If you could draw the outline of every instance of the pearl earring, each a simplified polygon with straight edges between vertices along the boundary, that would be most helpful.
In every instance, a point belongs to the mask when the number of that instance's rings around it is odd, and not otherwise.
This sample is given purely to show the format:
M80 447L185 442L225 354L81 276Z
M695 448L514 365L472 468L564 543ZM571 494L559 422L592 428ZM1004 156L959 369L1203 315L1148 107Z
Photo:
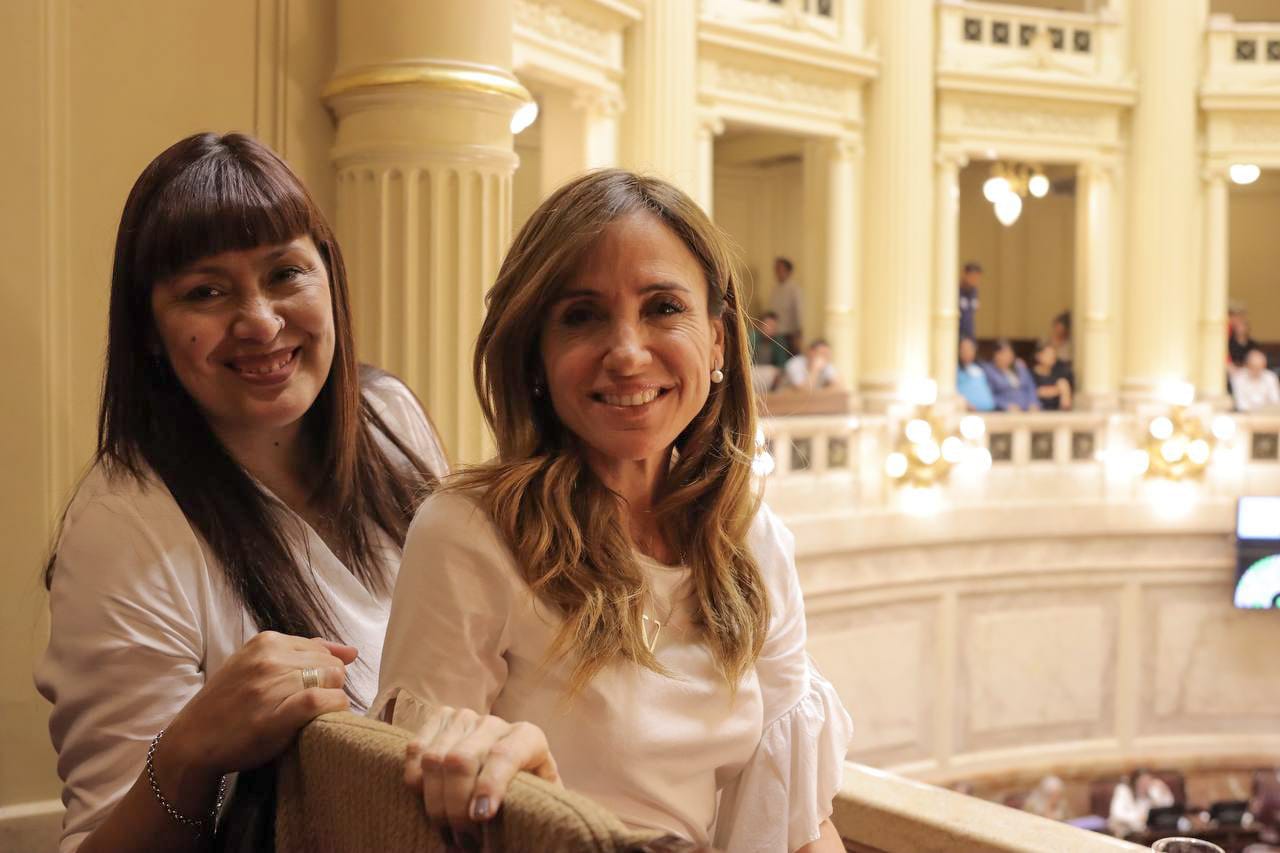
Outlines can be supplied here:
M711 370L710 378L712 383L718 384L724 381L724 374L722 370L718 368Z

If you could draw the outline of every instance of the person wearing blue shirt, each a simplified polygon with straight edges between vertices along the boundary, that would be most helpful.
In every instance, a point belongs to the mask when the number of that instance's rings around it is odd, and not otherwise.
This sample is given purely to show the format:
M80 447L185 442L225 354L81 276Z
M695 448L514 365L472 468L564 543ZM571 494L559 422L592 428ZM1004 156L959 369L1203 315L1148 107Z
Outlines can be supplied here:
M1036 385L1026 364L1016 357L1011 344L1004 338L997 342L992 361L984 366L996 409L1003 411L1037 411L1040 407L1037 398Z
M959 361L957 370L956 389L966 402L969 409L973 411L988 412L995 409L995 401L985 371L976 361L977 347L976 343L970 336L960 339L959 348Z

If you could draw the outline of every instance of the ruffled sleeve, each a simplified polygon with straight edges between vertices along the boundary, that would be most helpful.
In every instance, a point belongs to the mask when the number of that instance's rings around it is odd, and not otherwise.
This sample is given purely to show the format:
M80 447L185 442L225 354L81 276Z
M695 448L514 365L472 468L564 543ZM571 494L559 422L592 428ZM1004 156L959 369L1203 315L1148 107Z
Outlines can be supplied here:
M852 731L852 723L832 685L823 677L805 651L806 631L803 600L794 563L794 537L767 507L762 507L751 534L751 544L770 592L771 627L756 668L764 705L764 728L757 749L738 775L722 792L715 833L715 845L732 853L789 853L819 838L821 824L830 817Z

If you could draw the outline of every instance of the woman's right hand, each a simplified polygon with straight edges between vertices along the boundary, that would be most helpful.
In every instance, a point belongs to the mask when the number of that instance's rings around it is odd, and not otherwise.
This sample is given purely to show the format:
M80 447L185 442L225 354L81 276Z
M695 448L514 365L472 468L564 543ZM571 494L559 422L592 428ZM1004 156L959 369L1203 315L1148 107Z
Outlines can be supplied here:
M322 714L349 709L349 702L344 690L346 667L357 659L356 648L316 638L308 639L268 631L259 633L232 655L172 721L157 752L157 765L167 764L177 772L215 779L223 774L257 767L277 757L305 724ZM302 676L305 669L317 670L318 686L305 689Z
M527 722L510 723L493 715L483 716L469 709L437 705L406 749L405 784L421 794L429 821L440 830L448 845L472 831L476 823L487 821L495 815L514 776L523 769L559 786L561 781L545 735L539 727Z

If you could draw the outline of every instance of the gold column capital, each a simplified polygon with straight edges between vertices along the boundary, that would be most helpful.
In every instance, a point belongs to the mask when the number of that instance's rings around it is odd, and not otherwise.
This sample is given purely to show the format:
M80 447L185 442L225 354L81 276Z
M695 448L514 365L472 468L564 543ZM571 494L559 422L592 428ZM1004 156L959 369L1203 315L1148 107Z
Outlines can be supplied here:
M457 93L487 95L508 98L517 106L534 101L531 93L512 75L495 68L438 62L421 61L409 63L395 63L357 68L338 73L325 87L322 96L327 102L344 95L372 90L414 88Z

